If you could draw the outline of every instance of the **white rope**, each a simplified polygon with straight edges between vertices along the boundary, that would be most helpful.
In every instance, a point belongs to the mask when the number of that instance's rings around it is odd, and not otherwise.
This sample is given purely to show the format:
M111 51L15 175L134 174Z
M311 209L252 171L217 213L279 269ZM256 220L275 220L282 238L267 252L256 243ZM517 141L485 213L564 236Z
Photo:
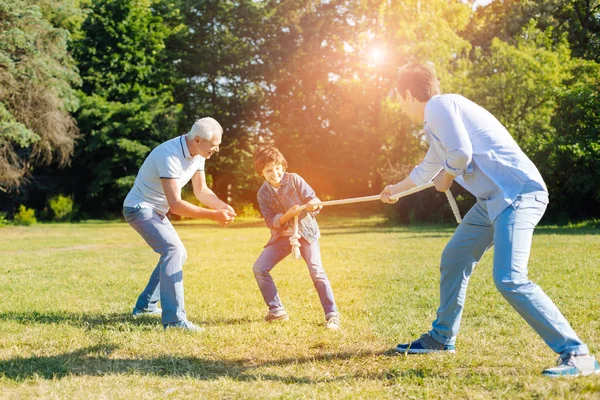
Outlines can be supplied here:
M302 259L301 258L300 245L299 239L302 237L299 235L298 224L298 216L294 216L294 231L292 236L290 236L290 243L292 247L292 255L293 259L298 260Z
M336 205L349 204L372 201L381 200L381 194L377 195L367 196L362 197L343 199L312 203L315 207L331 206ZM292 236L290 236L290 243L292 247L292 257L297 260L301 259L300 246L299 239L302 237L299 235L298 224L298 216L294 216L294 231ZM433 181L398 193L389 197L392 201L415 193L434 186ZM446 190L445 193L457 223L461 224L461 218L459 210L454 198L449 190ZM303 205L299 209L305 209L307 205Z
M450 190L449 189L445 191L445 193L447 198L455 218L457 223L459 224L463 221L462 220L458 206Z

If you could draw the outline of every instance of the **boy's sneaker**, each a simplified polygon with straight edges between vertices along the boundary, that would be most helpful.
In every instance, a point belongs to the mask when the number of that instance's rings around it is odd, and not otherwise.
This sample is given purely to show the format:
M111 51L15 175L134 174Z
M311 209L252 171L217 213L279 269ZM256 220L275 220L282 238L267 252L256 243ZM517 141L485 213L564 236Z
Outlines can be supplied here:
M270 312L263 318L267 322L281 321L285 321L289 320L289 316L285 310L280 310L282 311Z
M132 313L132 317L135 318L146 315L155 316L160 316L162 315L162 311L160 308L156 308L151 310L145 309L140 309L136 307L134 307Z
M418 339L410 343L404 344L399 344L395 349L396 352L406 354L423 354L439 352L455 353L455 345L445 345L440 343L433 339L429 333L425 333Z
M326 316L325 328L332 330L336 330L339 329L341 325L341 321L340 317L338 313L331 313Z
M198 333L205 331L205 329L196 325L189 321L178 321L164 326L164 330L172 329L173 328L191 332Z
M549 368L543 371L542 375L551 377L574 376L582 376L596 374L600 374L600 366L597 360L593 356L587 355L575 355L570 354L560 356L557 361L557 366Z

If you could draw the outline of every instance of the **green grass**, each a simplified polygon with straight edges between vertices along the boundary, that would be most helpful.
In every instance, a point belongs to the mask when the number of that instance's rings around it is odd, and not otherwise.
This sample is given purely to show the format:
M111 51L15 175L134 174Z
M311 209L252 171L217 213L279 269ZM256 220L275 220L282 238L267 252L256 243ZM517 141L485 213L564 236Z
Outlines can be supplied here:
M181 222L176 227L189 252L184 270L186 307L190 319L208 329L203 335L163 331L157 318L130 319L129 313L158 258L129 226L123 223L46 224L29 227L4 227L0 231L0 398L434 398L488 399L493 398L600 398L600 377L551 380L540 375L542 369L553 364L556 356L495 290L491 277L491 252L485 256L472 277L456 355L391 356L388 349L429 329L438 304L439 256L454 230L449 226L389 227L378 217L359 219L324 218L320 220L322 255L343 319L343 330L331 333L324 328L322 311L304 263L286 259L272 271L291 319L287 324L267 324L261 321L266 310L250 268L269 236L260 220L244 219L225 229L209 223ZM585 225L569 227L542 227L535 233L529 277L544 288L594 353L600 356L600 228Z

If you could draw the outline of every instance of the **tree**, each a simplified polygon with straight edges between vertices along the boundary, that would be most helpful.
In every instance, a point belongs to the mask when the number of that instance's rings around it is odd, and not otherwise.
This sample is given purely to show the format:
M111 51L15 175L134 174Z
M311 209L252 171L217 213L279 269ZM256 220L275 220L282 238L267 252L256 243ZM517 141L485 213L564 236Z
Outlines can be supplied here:
M69 34L66 30L53 27L44 17L40 8L31 2L22 0L6 1L0 0L0 90L0 188L16 189L22 185L35 167L48 165L54 162L62 167L69 163L78 133L74 120L69 113L77 110L78 104L73 87L79 83L79 79L74 62L67 50Z
M181 106L174 103L173 90L178 81L175 70L175 60L167 48L167 41L179 34L183 28L176 3L165 0L100 0L93 3L89 14L82 27L83 37L76 43L75 52L83 82L80 98L82 106L76 116L84 139L77 149L76 162L79 192L79 201L85 200L83 209L89 211L96 210L117 211L121 206L123 198L132 185L138 170L149 151L158 144L179 134L178 121Z
M558 99L558 108L551 121L556 133L552 140L548 140L540 153L539 162L549 185L551 197L550 211L553 216L562 219L600 218L600 65L594 61L576 60L572 69L572 75L567 79Z
M552 29L543 32L536 28L533 19L519 37L514 39L514 45L496 39L492 40L488 55L476 48L469 74L468 83L460 90L468 97L484 107L500 120L528 155L535 156L543 145L553 134L553 127L550 122L557 106L557 97L564 80L569 76L570 52L564 39L557 43L552 39Z
M177 101L184 105L181 129L189 129L195 119L205 116L215 117L221 124L225 131L220 153L208 163L206 171L212 180L214 190L220 197L229 199L237 208L254 199L259 179L252 167L252 144L256 135L261 129L260 114L264 108L263 62L260 58L260 49L265 41L263 36L270 8L263 2L251 1L203 1L195 0L184 2L183 14L188 29L177 45L182 58L177 68L186 81L177 90Z

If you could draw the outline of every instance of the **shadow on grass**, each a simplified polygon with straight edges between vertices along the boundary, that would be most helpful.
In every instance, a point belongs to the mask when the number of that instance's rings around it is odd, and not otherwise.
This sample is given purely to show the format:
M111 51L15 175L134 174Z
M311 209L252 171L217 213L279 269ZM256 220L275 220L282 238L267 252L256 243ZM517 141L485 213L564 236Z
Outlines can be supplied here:
M130 313L91 314L86 313L54 312L49 312L45 313L33 311L34 312L6 312L0 313L0 320L13 321L25 324L64 324L89 329L100 327L130 325L140 326L147 325L160 325L160 318L147 316L132 318Z
M161 320L159 317L151 316L141 316L137 318L132 318L130 313L93 314L62 312L59 311L55 312L42 313L33 311L34 312L8 312L0 313L0 320L15 321L24 324L66 324L72 326L88 329L92 329L100 327L109 327L142 326L146 325L151 326L155 326L162 329ZM203 326L241 325L254 322L251 318L211 318L198 322Z
M359 357L368 357L379 354L371 352L352 353L348 352L325 354L313 357L289 358L259 362L241 359L237 360L214 360L196 357L162 356L153 358L123 359L111 358L111 354L119 347L109 344L85 347L74 351L53 356L16 357L8 360L0 360L0 376L15 381L21 381L31 378L60 379L69 376L99 376L136 373L149 376L190 378L202 380L212 380L224 377L239 381L251 381L266 380L294 384L312 384L317 382L328 382L346 379L349 377L322 378L316 380L308 377L263 373L256 370L262 367L294 365L310 363L317 361L328 362Z

